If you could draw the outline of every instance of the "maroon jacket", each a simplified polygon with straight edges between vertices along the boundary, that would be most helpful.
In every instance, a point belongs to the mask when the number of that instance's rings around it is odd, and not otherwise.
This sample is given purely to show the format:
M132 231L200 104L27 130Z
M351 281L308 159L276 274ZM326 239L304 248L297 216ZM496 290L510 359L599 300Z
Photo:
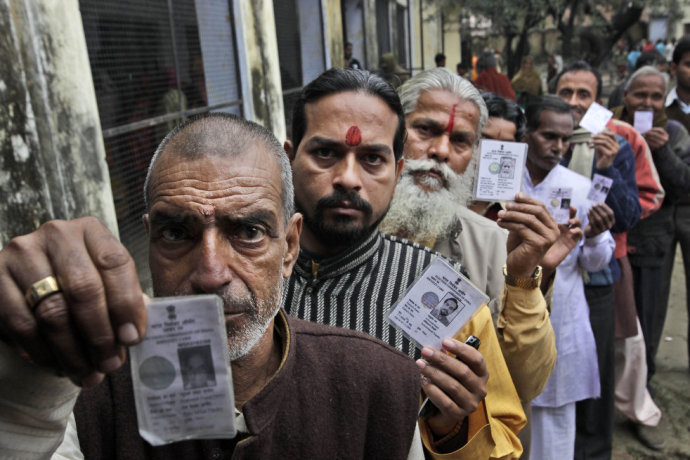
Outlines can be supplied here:
M75 408L75 414L80 445L86 459L200 459L243 458L262 459L285 458L407 458L416 423L420 389L419 372L411 359L376 339L357 332L320 325L289 317L281 310L275 321L276 327L282 337L284 362L272 380L253 398L242 407L249 433L232 440L211 440L185 441L153 448L139 436L129 368L129 363L111 375L99 386L82 392Z

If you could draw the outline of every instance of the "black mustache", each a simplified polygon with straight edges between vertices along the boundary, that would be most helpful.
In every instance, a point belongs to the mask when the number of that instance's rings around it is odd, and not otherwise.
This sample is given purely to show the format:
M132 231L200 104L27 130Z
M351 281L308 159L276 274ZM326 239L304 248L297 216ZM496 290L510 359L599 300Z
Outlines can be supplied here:
M351 207L358 209L367 214L371 214L373 210L370 204L365 200L355 191L345 192L337 190L333 193L320 199L317 203L316 207L317 211L341 206L343 202L349 202Z

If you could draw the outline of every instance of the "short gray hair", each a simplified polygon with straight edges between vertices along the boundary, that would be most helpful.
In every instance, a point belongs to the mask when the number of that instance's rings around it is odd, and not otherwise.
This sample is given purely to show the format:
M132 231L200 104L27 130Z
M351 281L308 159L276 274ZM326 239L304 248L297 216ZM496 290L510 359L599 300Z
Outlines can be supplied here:
M191 118L177 126L167 134L154 153L149 166L144 186L144 198L146 211L149 211L151 182L155 166L162 155L168 150L172 151L183 158L196 159L205 156L232 157L251 154L256 147L256 142L262 144L274 157L279 168L282 188L281 205L286 225L295 211L294 196L291 165L282 145L270 131L256 123L225 113L206 113Z
M664 91L667 92L670 80L668 74L660 71L654 66L643 66L634 72L629 78L625 85L624 90L628 90L631 85L633 81L639 77L647 75L652 75L659 76L664 81L665 89Z
M434 68L420 73L416 75L403 84L399 90L399 95L402 103L403 109L406 116L413 112L416 108L419 97L424 91L439 90L447 91L457 95L462 99L472 102L478 109L480 114L477 129L476 144L478 144L481 138L481 133L488 119L488 112L484 101L480 93L470 82L456 74L445 68Z

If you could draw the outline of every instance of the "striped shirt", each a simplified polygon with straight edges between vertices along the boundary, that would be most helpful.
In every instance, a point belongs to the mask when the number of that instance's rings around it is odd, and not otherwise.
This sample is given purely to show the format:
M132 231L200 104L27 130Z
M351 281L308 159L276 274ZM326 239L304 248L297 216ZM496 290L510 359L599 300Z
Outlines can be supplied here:
M283 302L284 308L290 315L314 322L351 329L370 334L391 345L412 357L418 357L415 347L400 331L389 325L386 319L392 305L404 295L406 291L436 257L443 257L439 253L411 241L376 231L368 238L335 256L314 261L303 249L284 290ZM458 270L467 275L460 265L454 262L449 262Z

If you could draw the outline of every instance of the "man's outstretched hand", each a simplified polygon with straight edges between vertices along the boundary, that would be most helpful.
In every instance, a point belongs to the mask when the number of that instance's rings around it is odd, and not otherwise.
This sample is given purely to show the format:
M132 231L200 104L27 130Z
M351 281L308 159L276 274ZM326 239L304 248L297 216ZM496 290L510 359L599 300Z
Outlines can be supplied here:
M88 217L69 221L50 221L32 233L13 239L0 253L0 337L34 363L51 368L56 372L70 377L76 384L90 386L98 384L105 373L113 371L121 366L125 358L124 346L138 343L144 336L146 329L146 307L133 260L121 243L95 218ZM31 305L24 295L33 285L50 276L56 277L60 291L45 297Z

